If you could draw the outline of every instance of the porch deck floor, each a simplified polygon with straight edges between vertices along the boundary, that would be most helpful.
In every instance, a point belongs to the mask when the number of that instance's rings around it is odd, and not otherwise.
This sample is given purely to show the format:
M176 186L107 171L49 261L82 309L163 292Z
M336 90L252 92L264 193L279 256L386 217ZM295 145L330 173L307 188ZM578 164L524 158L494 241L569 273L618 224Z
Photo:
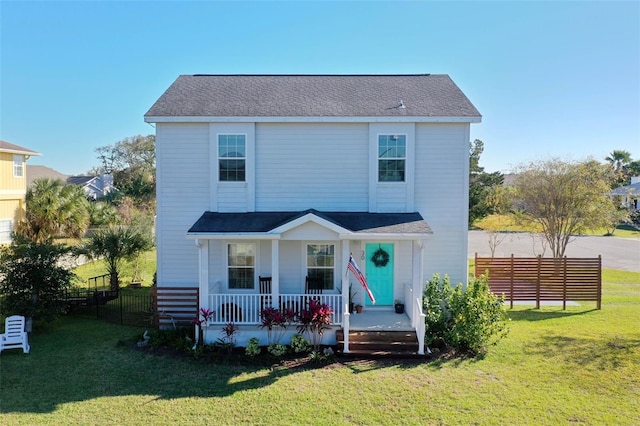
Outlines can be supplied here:
M361 314L354 313L350 315L350 330L355 331L411 331L415 329L412 326L409 318L406 313L402 314L396 314L393 307L366 307Z

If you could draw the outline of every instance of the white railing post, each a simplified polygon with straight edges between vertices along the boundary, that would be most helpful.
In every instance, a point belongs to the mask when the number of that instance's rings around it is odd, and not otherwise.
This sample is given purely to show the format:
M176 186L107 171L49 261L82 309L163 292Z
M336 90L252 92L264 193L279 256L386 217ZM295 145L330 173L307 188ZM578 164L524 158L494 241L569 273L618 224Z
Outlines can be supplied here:
M417 317L416 331L418 342L418 355L425 355L425 334L426 330L425 325L425 321L426 315L422 311L421 301L420 298L415 298L415 303L416 311L420 313ZM431 353L431 352L427 346L427 353Z
M344 342L343 349L343 353L349 353L349 336L350 316L350 312L348 312L348 302L343 305L344 310L343 321L343 336Z

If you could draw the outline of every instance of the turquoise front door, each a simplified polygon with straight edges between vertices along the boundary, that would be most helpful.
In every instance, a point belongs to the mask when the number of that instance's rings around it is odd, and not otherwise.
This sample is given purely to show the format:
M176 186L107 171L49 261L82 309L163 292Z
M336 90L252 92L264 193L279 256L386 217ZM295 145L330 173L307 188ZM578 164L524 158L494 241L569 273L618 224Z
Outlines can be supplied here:
M394 285L393 279L394 275L394 265L393 244L387 243L367 243L365 248L366 264L366 278L370 289L376 301L376 306L393 305ZM365 294L366 305L372 305L371 301ZM374 261L376 254L377 258Z

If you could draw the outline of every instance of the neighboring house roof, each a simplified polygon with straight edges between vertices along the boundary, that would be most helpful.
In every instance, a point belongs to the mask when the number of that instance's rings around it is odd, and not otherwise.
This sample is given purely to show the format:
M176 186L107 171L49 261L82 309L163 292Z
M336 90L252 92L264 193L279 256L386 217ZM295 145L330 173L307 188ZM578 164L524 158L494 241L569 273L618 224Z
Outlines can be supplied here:
M71 176L67 178L67 183L72 184L83 186L89 184L89 183L98 178L95 176Z
M349 117L432 117L463 118L470 122L479 122L481 117L479 112L448 75L417 74L413 75L181 75L155 103L145 115L145 120L150 122L161 121L163 117Z
M432 230L419 213L378 213L356 212L323 212L312 209L303 211L281 212L220 213L206 211L189 230L187 234L267 233L310 214L325 220L354 233L397 234L432 234Z
M16 145L2 140L0 140L0 152L5 152L10 153L27 155L32 156L41 156L42 154L38 152Z
M68 176L48 167L40 165L32 165L28 164L26 168L27 186L30 186L34 180L43 178L56 179L61 180L64 182L66 181Z
M609 192L609 195L632 196L640 196L640 182L616 188Z

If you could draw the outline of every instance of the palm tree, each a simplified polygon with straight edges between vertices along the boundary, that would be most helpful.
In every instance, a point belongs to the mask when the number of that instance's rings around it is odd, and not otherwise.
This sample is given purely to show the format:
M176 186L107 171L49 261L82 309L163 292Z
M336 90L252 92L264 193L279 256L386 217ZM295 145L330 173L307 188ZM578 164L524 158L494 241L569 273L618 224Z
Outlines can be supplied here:
M120 272L125 261L131 261L140 253L151 248L152 244L151 234L150 230L142 227L132 226L111 226L100 229L92 235L89 241L84 247L84 251L91 259L102 259L105 263L107 267L107 271L110 276L110 288L115 291L119 289L119 280Z
M26 237L38 243L42 243L56 237L79 238L83 236L89 225L88 201L84 192L80 186L65 183L60 180L46 179L36 179L29 188L26 195L26 218L17 226L17 233Z
M631 155L628 151L624 150L613 150L611 154L604 159L609 162L616 172L620 172L624 166L632 161Z
M604 159L609 162L612 168L613 172L613 180L612 185L613 187L623 185L627 179L627 177L625 174L625 166L632 161L631 155L628 151L624 150L613 150L611 154Z

